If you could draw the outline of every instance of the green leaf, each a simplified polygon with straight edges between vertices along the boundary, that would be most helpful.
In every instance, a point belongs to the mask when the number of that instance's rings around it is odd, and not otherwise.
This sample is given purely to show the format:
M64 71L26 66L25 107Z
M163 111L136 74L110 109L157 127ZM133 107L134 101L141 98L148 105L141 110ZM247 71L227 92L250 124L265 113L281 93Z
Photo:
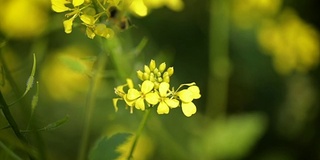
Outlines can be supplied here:
M116 151L119 145L123 144L132 134L130 133L117 133L108 138L108 137L105 136L98 140L95 145L91 150L89 155L89 159L92 160L112 160L118 158L120 155L120 153Z

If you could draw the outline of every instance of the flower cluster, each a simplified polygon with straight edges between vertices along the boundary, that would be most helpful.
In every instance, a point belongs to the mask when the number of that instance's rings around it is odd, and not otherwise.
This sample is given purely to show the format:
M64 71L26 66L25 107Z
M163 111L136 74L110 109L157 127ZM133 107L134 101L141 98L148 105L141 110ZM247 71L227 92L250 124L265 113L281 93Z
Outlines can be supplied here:
M113 98L113 103L116 110L118 110L117 103L120 100L125 100L126 105L130 107L130 113L132 113L134 108L144 111L145 110L152 107L157 106L157 114L168 114L171 108L178 108L180 105L185 116L189 117L196 113L197 109L195 105L192 101L201 97L199 87L195 83L181 84L176 91L174 88L170 89L170 78L174 72L173 66L166 69L166 63L161 63L157 69L155 60L151 60L149 66L145 65L144 67L144 71L137 71L137 76L142 82L138 89L135 88L132 80L127 78L127 83L119 86L115 88L115 92L120 98ZM185 89L180 90L183 87L188 87Z
M59 13L69 12L65 14L66 18L63 22L64 29L67 34L71 33L76 19L79 18L82 25L86 27L86 34L89 38L93 39L97 35L106 38L111 38L114 34L113 28L126 29L129 24L129 22L125 15L120 12L121 8L120 0L51 0L52 6L52 10Z

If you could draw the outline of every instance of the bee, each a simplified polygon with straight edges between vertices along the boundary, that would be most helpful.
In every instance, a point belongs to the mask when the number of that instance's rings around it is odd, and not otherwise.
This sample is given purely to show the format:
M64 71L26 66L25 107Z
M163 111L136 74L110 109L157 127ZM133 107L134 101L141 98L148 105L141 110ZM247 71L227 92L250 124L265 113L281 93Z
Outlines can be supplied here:
M123 11L119 10L119 8L115 6L110 6L108 10L108 21L110 24L111 25L115 25L118 29L123 30L125 30L131 27L132 25L131 20L129 18Z

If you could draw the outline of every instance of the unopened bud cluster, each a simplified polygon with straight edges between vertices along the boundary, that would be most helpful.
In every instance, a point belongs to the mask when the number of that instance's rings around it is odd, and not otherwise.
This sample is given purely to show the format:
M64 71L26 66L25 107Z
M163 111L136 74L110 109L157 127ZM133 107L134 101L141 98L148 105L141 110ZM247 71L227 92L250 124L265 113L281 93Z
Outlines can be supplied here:
M164 62L160 64L158 68L156 66L156 62L153 60L151 60L149 66L145 65L144 68L144 72L143 72L140 70L137 71L138 78L143 81L148 80L154 83L156 89L160 88L159 87L159 84L162 82L170 83L170 77L173 75L174 71L173 67L169 67L166 71L166 63Z

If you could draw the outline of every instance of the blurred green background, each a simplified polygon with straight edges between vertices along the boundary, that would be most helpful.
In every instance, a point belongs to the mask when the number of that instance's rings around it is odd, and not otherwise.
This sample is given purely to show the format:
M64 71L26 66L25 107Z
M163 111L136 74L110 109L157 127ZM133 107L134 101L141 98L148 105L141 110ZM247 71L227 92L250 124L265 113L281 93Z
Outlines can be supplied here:
M170 1L164 1L169 7L164 6L150 10L147 16L141 17L128 13L133 26L124 31L118 31L115 38L104 44L112 54L108 55L107 63L101 77L90 129L89 147L93 146L96 140L101 136L121 132L135 132L144 113L136 109L132 115L124 104L119 103L119 111L115 113L111 98L115 98L114 87L125 83L125 77L135 78L136 71L155 58L158 64L165 62L176 70L171 84L177 88L180 83L196 82L200 88L202 97L194 101L197 106L197 113L188 118L183 115L180 109L172 109L168 115L158 115L153 109L135 153L136 159L176 159L231 160L235 159L258 160L279 160L320 159L319 114L319 58L320 52L319 33L320 23L318 13L319 2L315 0L304 1L294 0L183 0L183 10L177 11L169 5ZM90 80L96 66L94 59L101 51L101 46L98 41L87 38L82 27L75 28L71 34L64 34L62 22L65 15L52 12L50 1L32 0L0 0L1 92L9 104L24 92L25 85L32 68L32 53L37 55L37 66L36 79L39 83L39 102L35 110L31 128L41 128L68 115L70 120L55 130L40 132L33 132L24 134L40 155L41 159L77 159L84 119L86 102ZM22 130L26 129L31 113L31 100L36 91L34 86L26 97L10 108L13 115ZM10 129L1 129L0 134L0 141L19 155L24 149L19 146L16 137ZM147 45L137 53L135 48L143 39L147 39ZM0 159L10 159L6 152L0 147ZM2 113L0 119L0 128L7 126L7 122Z

